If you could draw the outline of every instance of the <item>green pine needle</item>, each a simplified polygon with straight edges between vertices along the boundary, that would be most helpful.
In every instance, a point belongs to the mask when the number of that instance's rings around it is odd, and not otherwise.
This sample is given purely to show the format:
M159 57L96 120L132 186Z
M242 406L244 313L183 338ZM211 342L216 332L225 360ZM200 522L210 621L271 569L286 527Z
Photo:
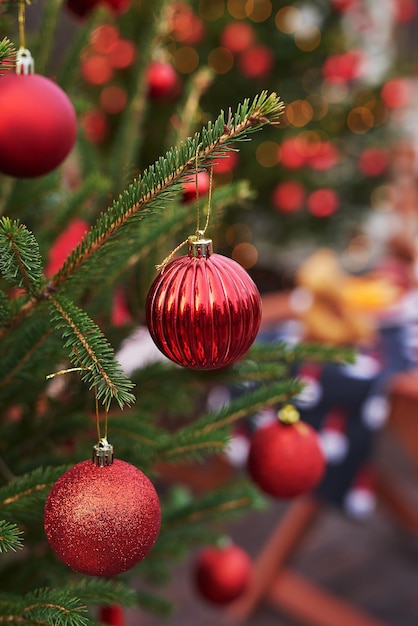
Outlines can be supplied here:
M4 216L0 221L0 271L3 275L14 287L25 289L28 293L33 295L40 289L42 282L42 261L38 244L33 234L24 225L20 224L19 220L12 220Z
M81 378L90 384L90 389L94 388L98 399L108 409L114 398L121 408L135 403L135 396L130 392L134 385L124 374L114 357L114 350L98 327L84 311L80 309L65 297L51 297L50 301L53 306L52 315L52 322L56 329L62 331L62 336L65 341L64 347L70 349L69 357L73 365L81 369Z
M23 545L21 537L23 533L16 524L1 520L0 523L0 553L12 550L13 551L23 548Z

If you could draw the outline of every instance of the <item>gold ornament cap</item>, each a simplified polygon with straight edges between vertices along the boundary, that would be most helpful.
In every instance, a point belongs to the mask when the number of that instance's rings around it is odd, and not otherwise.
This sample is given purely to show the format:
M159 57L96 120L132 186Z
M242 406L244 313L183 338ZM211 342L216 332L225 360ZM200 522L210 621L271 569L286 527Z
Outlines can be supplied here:
M94 465L101 467L110 466L113 462L113 446L108 442L106 438L101 438L97 444L93 446L92 461Z
M289 425L297 423L300 419L300 415L297 409L291 404L287 404L281 408L278 412L278 417L281 422Z
M197 235L188 239L188 253L190 257L195 258L208 258L212 254L213 248L212 239L204 237L203 231L197 233Z

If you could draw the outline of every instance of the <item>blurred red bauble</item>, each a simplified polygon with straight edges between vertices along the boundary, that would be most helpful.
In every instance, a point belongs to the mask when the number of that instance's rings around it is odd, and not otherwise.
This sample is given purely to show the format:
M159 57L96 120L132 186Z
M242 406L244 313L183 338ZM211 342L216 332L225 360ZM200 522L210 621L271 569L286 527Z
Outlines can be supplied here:
M283 167L291 169L297 169L305 165L307 156L306 143L301 137L296 136L284 140L279 148L279 161Z
M131 4L131 0L103 0L103 3L109 7L116 15L120 15L124 13L130 8Z
M151 99L159 100L170 99L177 94L179 86L179 78L174 68L170 63L158 61L154 61L149 65L147 72L148 93Z
M243 356L254 342L261 320L261 299L257 287L243 267L236 262L220 254L212 253L212 242L209 238L190 242L188 255L180 257L168 263L164 270L155 279L149 291L146 304L147 323L152 338L163 354L179 365L193 369L208 370L220 368L232 364Z
M94 8L100 4L100 0L67 0L66 6L71 12L77 16L82 18L87 16Z
M182 43L183 44L192 46L201 42L205 33L205 26L203 21L199 16L195 14L192 8L183 2L175 2L170 9L172 11L171 16L171 36L174 40Z
M103 85L111 80L114 74L114 70L107 55L97 54L90 54L81 60L80 68L83 79L88 83L92 85Z
M322 188L312 192L307 199L307 209L314 217L327 217L333 214L339 208L339 198L337 194L333 189L327 188Z
M337 164L340 157L337 149L334 144L329 141L317 141L311 143L313 145L307 144L307 149L308 153L305 164L315 170L328 170Z
M293 213L302 208L305 198L305 190L302 184L297 181L285 181L276 185L273 191L272 198L272 204L276 209L285 213Z
M86 17L96 6L103 5L108 6L116 15L120 15L128 10L131 4L131 0L67 0L66 7L74 14L82 18Z
M270 74L274 66L275 59L272 50L264 44L255 44L250 47L245 49L240 55L237 62L238 69L244 77L252 79L264 78Z
M410 22L417 14L418 8L416 0L396 0L392 3L394 14L394 19L399 22L404 23Z
M205 171L200 171L202 172L198 172L197 179L197 190L196 187L196 178L195 174L190 175L189 179L186 180L182 185L182 202L187 203L195 200L198 193L199 197L203 196L207 194L209 190L210 180L209 174Z
M358 5L359 0L331 0L331 5L337 10L341 12L346 12L354 8Z
M49 261L46 270L46 275L49 277L56 273L61 267L66 259L77 245L78 245L85 234L89 229L89 225L86 221L79 218L74 218L68 225L64 231L57 237L49 252Z
M383 86L381 92L381 99L388 108L393 109L401 108L407 105L410 101L412 97L412 90L409 81L401 77L388 80Z
M97 109L88 111L81 116L81 125L88 141L92 143L99 143L105 139L108 133L109 128L106 114L101 109Z
M111 605L109 606L104 606L100 608L99 616L100 622L109 626L125 626L125 619L123 607L119 605Z
M64 160L73 148L77 133L77 122L73 105L65 92L51 80L38 74L23 74L11 73L0 77L0 108L1 114L0 137L0 172L12 176L21 178L42 176L56 169Z
M221 157L217 157L213 165L213 170L214 174L222 174L230 172L234 170L238 165L239 157L237 152L232 151L227 153Z
M209 547L204 549L199 553L195 562L194 571L195 584L200 594L208 601L215 604L225 604L234 600L244 593L250 584L252 569L252 564L249 556L243 549L232 543L224 547Z
M361 76L363 59L363 53L358 50L350 50L344 53L328 57L323 66L323 74L325 79L329 81L349 81L357 79Z
M44 526L47 539L57 556L68 566L77 572L90 575L107 577L114 576L131 568L145 558L152 548L158 536L161 522L161 510L158 496L150 480L138 469L132 465L120 460L114 460L111 465L99 466L89 460L77 464L65 472L54 485L46 501L44 517Z
M254 44L255 38L255 33L252 25L247 22L241 21L234 21L225 26L220 36L220 42L222 46L230 50L234 54L240 54Z
M277 420L260 427L253 435L250 446L248 461L248 471L251 477L261 490L271 496L284 499L291 498L310 491L318 485L324 474L325 468L325 460L316 431L309 425L300 421L288 424Z
M371 147L364 150L360 155L358 163L359 170L367 177L374 177L382 175L389 167L389 155L387 151L381 148L375 147Z

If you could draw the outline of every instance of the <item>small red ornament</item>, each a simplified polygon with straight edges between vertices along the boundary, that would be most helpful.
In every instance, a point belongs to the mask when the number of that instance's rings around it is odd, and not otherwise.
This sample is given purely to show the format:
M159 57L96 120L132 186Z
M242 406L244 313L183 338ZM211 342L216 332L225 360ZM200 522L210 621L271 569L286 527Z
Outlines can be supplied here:
M100 608L100 612L99 618L101 623L111 626L125 626L125 621L124 610L120 605L116 604L117 605L103 606Z
M74 146L77 133L77 123L74 108L66 93L57 85L46 77L32 73L33 61L28 50L22 50L17 58L17 72L0 77L0 109L1 113L0 136L0 172L15 177L35 177L49 173L60 165ZM21 67L25 68L21 74Z
M194 369L216 369L232 364L245 354L255 339L261 320L261 298L255 284L243 267L236 262L220 254L212 253L212 241L208 239L199 239L189 242L189 253L170 262L154 281L149 291L146 304L147 323L151 336L161 352L177 364Z
M86 17L100 2L100 0L67 0L66 6L72 13L81 18Z
M316 431L310 425L299 421L299 414L293 406L287 406L279 412L280 419L259 428L254 434L251 442L247 467L249 474L262 491L274 497L281 498L291 498L310 491L318 485L325 471L325 460Z
M113 460L113 449L105 439L95 446L93 461L85 461L77 464L68 470L56 481L46 501L44 517L44 526L47 539L55 553L64 563L75 571L88 575L108 577L117 575L133 567L147 556L157 539L161 521L161 510L158 496L151 482L139 469L121 460Z
M232 543L222 547L207 547L198 554L194 567L194 577L196 586L201 595L210 602L216 604L225 604L236 599L245 592L251 580L252 564L249 556L243 549Z
M179 90L179 78L174 68L170 63L159 61L154 61L149 66L147 72L148 93L150 98L154 100L165 100L173 98Z

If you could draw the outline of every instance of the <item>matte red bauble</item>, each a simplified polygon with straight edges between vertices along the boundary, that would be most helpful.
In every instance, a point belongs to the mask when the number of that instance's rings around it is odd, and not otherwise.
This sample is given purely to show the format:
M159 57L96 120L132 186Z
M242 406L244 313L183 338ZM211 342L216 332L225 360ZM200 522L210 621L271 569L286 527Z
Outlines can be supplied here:
M204 549L199 553L195 562L194 573L195 584L200 594L208 601L215 604L224 604L233 601L243 594L248 587L251 579L252 565L250 558L244 550L235 544L230 544L224 547L209 547Z
M145 558L152 548L158 536L161 522L161 510L158 496L150 480L138 469L132 465L120 460L115 460L108 465L98 465L91 461L81 462L66 471L53 486L45 504L44 526L47 539L55 553L67 566L80 573L97 576L110 577L128 570Z
M324 475L326 464L317 433L310 425L299 421L287 424L278 420L269 423L255 431L251 441L248 462L248 471L251 477L261 490L267 494L279 498L291 498L310 491L316 487Z
M236 262L220 254L212 253L212 242L209 238L189 242L189 253L170 262L154 281L149 291L146 304L147 323L151 336L162 353L177 364L194 369L217 369L233 363L245 354L255 339L261 320L261 298L256 286L246 271Z
M35 177L49 173L60 165L74 146L77 132L77 124L75 112L71 102L63 90L51 80L38 74L20 74L14 73L0 77L0 172L15 177Z

